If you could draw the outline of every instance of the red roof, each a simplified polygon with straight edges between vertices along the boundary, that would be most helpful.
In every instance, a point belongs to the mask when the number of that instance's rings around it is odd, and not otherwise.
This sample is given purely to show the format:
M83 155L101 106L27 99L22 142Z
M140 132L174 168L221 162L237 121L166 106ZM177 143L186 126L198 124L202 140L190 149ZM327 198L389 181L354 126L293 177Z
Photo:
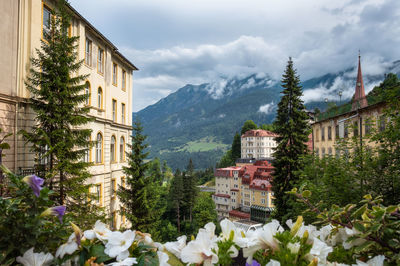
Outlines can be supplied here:
M238 175L242 177L242 183L245 184L250 184L253 179L259 179L268 180L272 179L272 173L274 169L274 168L271 164L266 161L263 163L256 161L258 162L255 163L259 165L249 165L243 166Z
M214 175L220 177L233 177L233 171L238 171L242 168L238 166L230 166L232 167L220 168L216 169Z
M246 132L241 136L242 138L247 137L277 137L278 135L270 131L259 129L255 130L250 130Z
M233 188L234 189L229 189L232 191L239 191L239 189Z
M217 197L230 198L230 195L224 194L215 194L213 195Z
M267 191L271 189L272 186L271 185L269 181L260 179L255 179L251 182L250 187L250 188L254 189L263 190Z
M242 212L237 210L233 210L229 212L229 216L233 216L241 219L248 219L250 218L250 214L248 213Z

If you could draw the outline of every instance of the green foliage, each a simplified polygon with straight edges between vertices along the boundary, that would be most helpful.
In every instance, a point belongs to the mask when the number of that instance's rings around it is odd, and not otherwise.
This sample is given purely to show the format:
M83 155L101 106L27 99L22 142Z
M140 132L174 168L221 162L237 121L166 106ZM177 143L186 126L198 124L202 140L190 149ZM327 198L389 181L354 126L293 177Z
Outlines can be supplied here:
M194 221L196 228L200 228L204 226L206 224L210 222L217 223L217 215L216 210L215 212L216 207L211 195L213 193L204 192L200 192L196 200L193 210L194 215L193 216Z
M289 218L293 218L295 215L293 208L290 203L291 199L284 192L290 191L299 178L297 173L304 165L301 158L307 153L307 147L305 143L308 141L309 127L307 120L307 116L303 102L301 99L302 93L299 77L296 75L296 71L293 67L293 62L290 57L282 80L283 89L281 100L278 106L277 116L274 125L275 131L279 136L275 138L277 145L274 153L275 159L272 164L275 168L273 176L273 189L276 200L274 202L276 209L274 213L274 217L281 221L285 221Z
M231 148L231 154L232 160L234 163L237 159L241 158L241 137L237 131L234 137Z
M126 187L119 186L117 194L124 208L121 214L126 216L126 217L131 223L131 228L143 231L150 231L154 222L154 218L158 215L153 211L157 201L157 195L152 195L153 189L152 178L146 174L148 169L149 164L144 162L148 154L143 152L147 145L144 143L146 136L142 135L142 128L140 122L136 120L133 124L132 144L128 145L131 151L127 154L128 160L128 166L123 168L126 175Z
M16 257L22 254L33 246L40 250L48 252L55 252L63 238L67 235L64 224L71 219L65 216L61 225L56 217L41 217L40 214L48 208L54 206L54 202L50 199L54 193L45 186L40 192L39 197L35 196L32 190L26 183L22 181L22 177L15 175L2 166L1 170L4 172L8 182L8 197L0 197L0 258L0 265L7 265L13 262Z
M256 124L252 121L254 120L249 120L245 121L241 129L241 135L242 135L248 131L253 129L257 129L258 128Z
M66 7L66 1L60 0L51 17L51 28L49 34L44 33L47 41L41 40L41 49L36 49L36 57L30 58L31 68L25 84L31 94L30 107L36 112L35 125L30 131L22 131L24 137L32 146L32 151L37 155L35 163L40 164L43 158L48 158L48 163L44 167L46 171L46 184L56 192L53 196L61 205L66 204L71 213L77 214L74 218L77 223L84 227L90 225L99 218L104 218L99 208L92 204L85 204L89 194L89 186L86 181L91 175L86 168L91 164L82 160L92 144L89 140L92 131L84 125L93 120L88 117L89 106L81 106L89 96L84 93L86 75L77 75L83 61L78 61L78 55L77 50L79 37L74 36L69 37L67 33L70 25L71 16Z
M335 204L326 209L322 203L313 204L310 200L311 192L306 190L297 192L295 188L288 194L293 194L308 206L308 211L316 213L320 224L330 224L335 227L332 229L334 235L344 228L353 230L354 235L349 237L346 242L355 246L351 251L354 257L366 259L378 255L384 255L390 265L400 265L400 204L387 206L382 205L382 197L373 198L370 194L365 195L358 205L354 204L348 204L342 208ZM339 259L346 263L352 263L352 261L346 261L349 257L347 254ZM332 256L337 257L339 256L336 251Z
M234 165L235 163L232 158L232 150L228 150L220 160L217 165L217 168L222 168Z

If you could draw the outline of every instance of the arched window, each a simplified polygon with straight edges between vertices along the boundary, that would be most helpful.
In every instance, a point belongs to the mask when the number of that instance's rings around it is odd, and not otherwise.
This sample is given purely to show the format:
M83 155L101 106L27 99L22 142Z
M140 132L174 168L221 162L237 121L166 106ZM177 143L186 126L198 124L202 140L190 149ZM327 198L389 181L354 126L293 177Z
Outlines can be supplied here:
M110 160L111 162L115 162L116 160L116 155L115 157L116 148L115 150L116 144L116 139L114 135L111 137L110 148Z
M103 92L101 87L99 87L98 90L98 106L96 106L100 109L103 109Z
M96 145L96 163L102 163L103 161L103 137L101 133L99 132L96 139L97 140Z
M125 140L123 136L120 139L120 162L126 161L125 160Z
M86 81L85 86L85 95L87 95L87 97L85 101L86 105L90 105L91 101L90 100L90 85L89 81Z

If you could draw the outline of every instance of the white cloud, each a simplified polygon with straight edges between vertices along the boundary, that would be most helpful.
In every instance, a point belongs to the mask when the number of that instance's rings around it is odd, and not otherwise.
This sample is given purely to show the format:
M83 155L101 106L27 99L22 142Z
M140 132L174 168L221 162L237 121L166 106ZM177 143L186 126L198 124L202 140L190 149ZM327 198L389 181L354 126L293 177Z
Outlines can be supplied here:
M266 73L273 79L280 80L288 57L292 56L302 80L344 70L357 64L357 52L361 49L364 74L383 74L388 63L400 59L400 0L337 0L333 1L313 0L282 0L276 1L254 0L245 1L217 0L190 1L180 0L134 0L87 0L83 1L71 0L72 5L120 48L121 52L129 58L141 70L134 74L134 110L138 110L187 84L198 84L217 80L221 77L228 78L237 75L247 75L253 73L260 75ZM304 99L308 101L325 97L335 98L335 90L324 91L324 85L304 93ZM216 97L220 91L216 90Z
M260 106L259 111L260 112L267 114L271 113L275 108L276 107L273 102L270 102L270 103Z

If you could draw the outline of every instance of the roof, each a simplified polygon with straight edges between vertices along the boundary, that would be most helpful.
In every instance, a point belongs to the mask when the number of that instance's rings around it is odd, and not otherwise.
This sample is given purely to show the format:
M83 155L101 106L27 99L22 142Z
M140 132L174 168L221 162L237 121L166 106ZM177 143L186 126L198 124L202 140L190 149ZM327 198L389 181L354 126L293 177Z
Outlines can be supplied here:
M124 56L119 52L117 47L108 39L98 30L86 19L74 8L68 3L66 3L67 7L80 19L87 24L88 27L103 40L109 45L110 45L117 56L121 58L120 59L126 63L134 70L138 70L138 68Z
M360 56L359 54L358 65L358 71L356 85L354 97L354 100L352 104L352 110L354 110L365 107L368 105L365 94L365 92L363 80L361 68Z
M229 190L231 191L239 191L239 189L233 188L231 189Z
M274 208L272 207L267 207L256 205L252 205L251 208L252 209L265 211L270 212L274 211Z
M224 194L214 194L215 197L221 197L226 198L230 198L230 195Z
M269 181L261 179L254 179L250 184L250 188L255 189L263 190L267 190L272 187Z
M250 214L248 213L242 212L237 210L233 210L229 212L229 216L232 216L243 219L248 219L250 218Z
M216 169L214 175L218 177L232 177L233 175L233 171L238 171L242 168L238 166L230 166L232 167L220 168Z
M242 138L247 137L277 137L278 135L270 131L259 129L255 130L250 130L246 132L241 136Z

